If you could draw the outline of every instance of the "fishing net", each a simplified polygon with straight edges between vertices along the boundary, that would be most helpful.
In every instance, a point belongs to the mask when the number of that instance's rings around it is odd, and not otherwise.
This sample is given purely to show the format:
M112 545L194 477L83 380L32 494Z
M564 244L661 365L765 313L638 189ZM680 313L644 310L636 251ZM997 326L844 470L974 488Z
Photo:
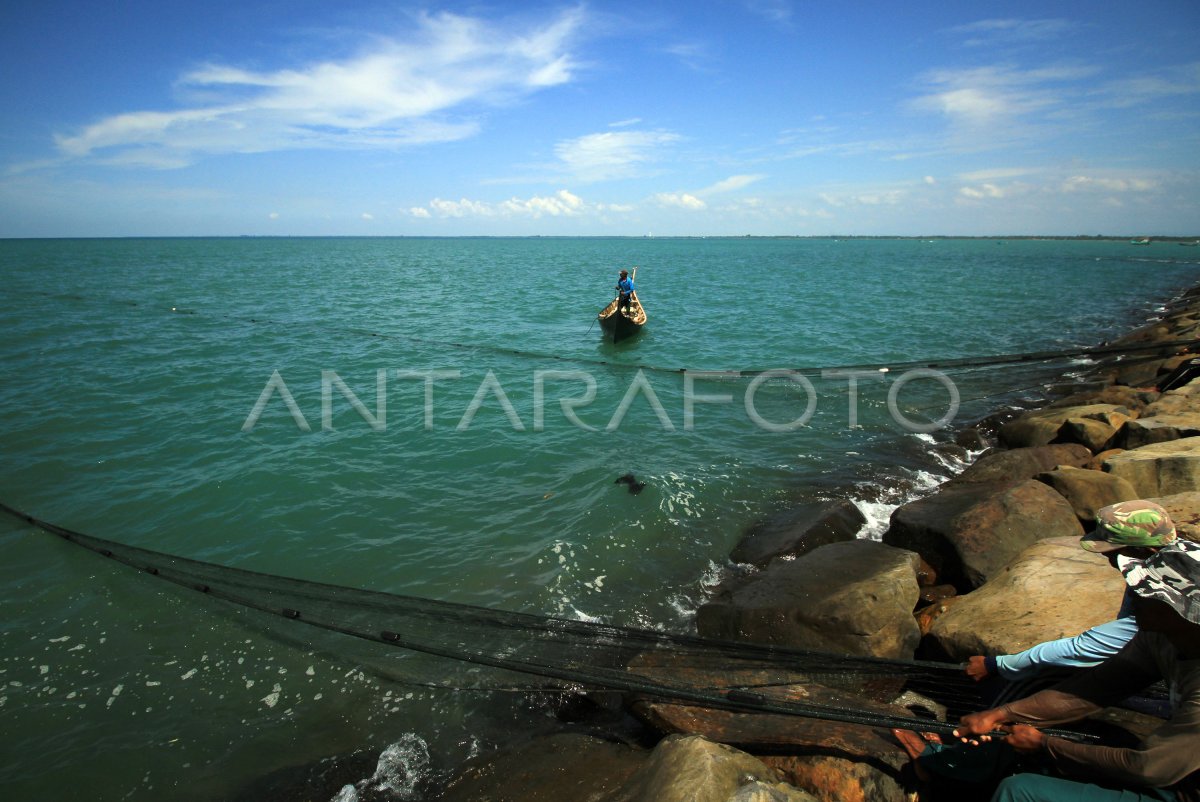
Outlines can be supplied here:
M731 642L629 627L528 614L293 579L174 556L91 536L40 520L0 503L0 509L63 539L146 574L218 600L367 641L498 670L470 674L477 689L513 685L513 676L526 677L528 690L619 691L643 699L725 711L779 714L878 727L897 727L949 734L960 715L984 707L974 685L956 665L848 656L766 645Z

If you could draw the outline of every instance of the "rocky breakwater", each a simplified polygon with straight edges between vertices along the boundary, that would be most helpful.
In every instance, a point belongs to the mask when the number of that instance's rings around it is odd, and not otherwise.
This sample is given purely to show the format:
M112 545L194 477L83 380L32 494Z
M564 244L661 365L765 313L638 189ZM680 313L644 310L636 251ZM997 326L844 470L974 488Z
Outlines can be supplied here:
M881 543L857 536L865 522L851 502L800 507L752 529L731 557L758 569L722 588L696 615L699 634L719 639L774 644L845 655L960 662L975 654L1012 654L1049 639L1073 635L1114 617L1124 584L1103 558L1078 548L1078 538L1092 527L1100 507L1134 498L1150 498L1169 510L1182 536L1200 540L1200 379L1186 381L1194 355L1178 342L1200 340L1200 289L1183 297L1163 318L1114 342L1112 346L1163 346L1111 364L1070 395L1021 415L1003 414L978 423L971 434L993 445L973 465L929 495L895 509ZM651 751L584 740L541 739L517 751L476 761L450 786L446 799L539 799L542 783L579 789L568 798L605 802L679 799L817 799L826 802L898 802L915 798L901 771L908 758L887 730L825 721L706 710L649 700L629 700L630 709L666 738ZM909 716L905 701L879 688L855 702L861 709ZM742 752L719 744L738 743ZM825 693L812 685L805 694Z

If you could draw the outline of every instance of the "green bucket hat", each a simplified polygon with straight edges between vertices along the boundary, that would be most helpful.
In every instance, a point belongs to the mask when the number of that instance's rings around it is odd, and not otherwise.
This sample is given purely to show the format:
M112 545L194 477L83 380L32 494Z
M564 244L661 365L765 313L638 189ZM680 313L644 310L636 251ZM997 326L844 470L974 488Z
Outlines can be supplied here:
M1104 507L1098 511L1095 529L1081 539L1081 546L1086 550L1098 553L1103 553L1129 547L1163 547L1175 542L1177 538L1175 527L1168 513L1160 505L1144 500L1132 500Z

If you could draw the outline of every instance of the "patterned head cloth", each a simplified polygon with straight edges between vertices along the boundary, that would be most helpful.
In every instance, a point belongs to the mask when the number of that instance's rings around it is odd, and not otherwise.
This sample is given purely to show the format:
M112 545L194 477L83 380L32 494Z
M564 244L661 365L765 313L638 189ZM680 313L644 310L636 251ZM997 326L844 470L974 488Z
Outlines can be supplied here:
M1162 547L1175 542L1177 537L1174 525L1168 513L1160 506L1150 501L1134 500L1108 506L1098 510L1095 530L1081 538L1080 545L1087 550L1099 553L1108 552L1128 547Z
M1121 568L1127 584L1138 596L1159 600L1168 604L1182 617L1194 624L1200 624L1200 543L1180 540L1142 561L1130 561Z

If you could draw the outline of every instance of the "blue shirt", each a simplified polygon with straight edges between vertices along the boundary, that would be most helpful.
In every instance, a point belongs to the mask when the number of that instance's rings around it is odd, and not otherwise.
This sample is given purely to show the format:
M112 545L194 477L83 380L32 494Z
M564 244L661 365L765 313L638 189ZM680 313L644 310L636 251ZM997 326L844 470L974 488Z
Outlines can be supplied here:
M1015 655L1003 655L986 661L990 673L997 673L1005 679L1011 681L1034 677L1043 666L1084 667L1096 665L1120 651L1137 632L1137 625L1132 613L1131 592L1127 589L1117 619L1094 627L1076 636L1042 643Z
M635 288L632 280L628 278L618 280L616 287L620 293L624 295L633 292Z

